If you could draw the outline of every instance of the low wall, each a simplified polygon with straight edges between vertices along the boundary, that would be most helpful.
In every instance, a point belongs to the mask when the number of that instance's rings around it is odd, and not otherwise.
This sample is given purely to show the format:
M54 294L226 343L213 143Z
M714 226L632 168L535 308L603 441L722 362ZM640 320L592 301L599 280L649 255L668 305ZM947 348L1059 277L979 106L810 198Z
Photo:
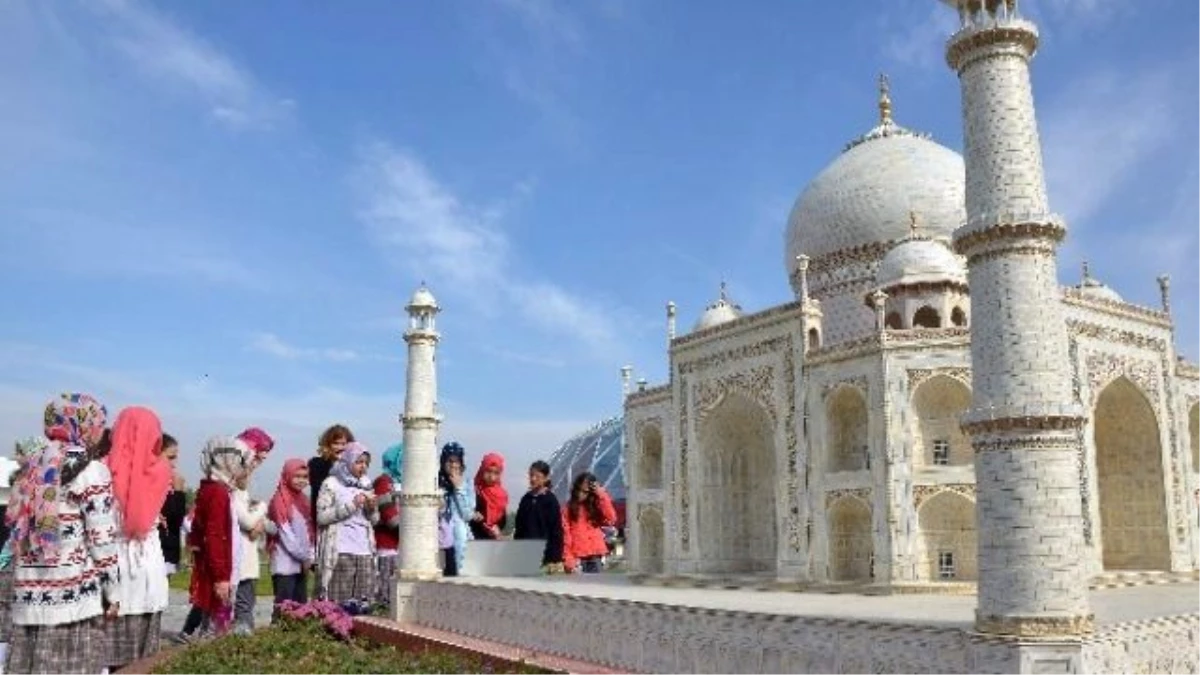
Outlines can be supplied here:
M1026 644L981 636L959 628L721 610L470 584L418 583L409 602L410 618L419 625L634 672L757 673L973 673L1042 672L1197 672L1196 645L1200 616L1196 614L1107 626L1085 642Z

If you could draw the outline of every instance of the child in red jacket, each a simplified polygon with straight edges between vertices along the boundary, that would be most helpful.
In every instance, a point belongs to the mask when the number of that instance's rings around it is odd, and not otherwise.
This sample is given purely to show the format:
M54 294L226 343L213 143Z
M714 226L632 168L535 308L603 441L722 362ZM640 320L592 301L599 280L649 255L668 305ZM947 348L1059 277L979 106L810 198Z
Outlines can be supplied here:
M603 528L614 526L616 522L616 512L610 497L593 474L586 472L577 477L573 483L569 500L562 510L564 567L569 572L597 573L601 571L601 559L609 552Z
M228 627L233 598L232 589L236 582L237 543L234 539L235 528L231 497L236 483L251 471L254 454L252 449L242 441L232 437L215 437L209 440L202 452L201 461L204 477L196 494L194 516L187 542L194 555L194 563L190 592L192 605L203 613L211 629L218 634L223 634Z

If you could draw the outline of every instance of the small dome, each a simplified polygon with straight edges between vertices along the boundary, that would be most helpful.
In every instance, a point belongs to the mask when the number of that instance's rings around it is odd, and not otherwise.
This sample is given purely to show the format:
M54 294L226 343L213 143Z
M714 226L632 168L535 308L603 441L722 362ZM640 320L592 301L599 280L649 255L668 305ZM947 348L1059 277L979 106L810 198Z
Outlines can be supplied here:
M727 296L725 284L721 284L719 298L707 307L695 325L693 331L700 331L738 319L742 316L741 307L730 300Z
M1076 288L1082 295L1094 299L1112 302L1124 302L1123 298L1113 289L1097 279L1091 276L1088 262L1085 260L1082 266L1082 278L1080 283Z
M892 120L890 99L885 80L881 82L880 120L878 125L847 145L844 151L812 180L797 200L789 217L785 242L787 271L794 281L798 256L803 254L815 260L837 251L898 241L908 236L910 212L915 211L923 215L925 233L931 237L948 236L965 221L965 171L963 159L959 154L929 139L927 135L905 129Z
M942 241L913 237L892 248L881 261L876 277L876 287L882 289L899 285L906 285L924 283L949 283L966 286L967 280L966 269L961 259Z
M436 299L423 283L414 293L409 302L407 307L409 310L416 309L438 309L438 305Z

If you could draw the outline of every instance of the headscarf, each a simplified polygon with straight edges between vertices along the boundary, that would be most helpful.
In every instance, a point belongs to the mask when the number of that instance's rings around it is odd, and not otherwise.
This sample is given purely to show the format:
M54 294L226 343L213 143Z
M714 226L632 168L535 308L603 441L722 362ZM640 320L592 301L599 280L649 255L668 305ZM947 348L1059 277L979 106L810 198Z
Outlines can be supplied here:
M403 482L403 467L402 463L404 451L404 444L403 442L392 445L382 454L382 467L385 474L389 476L397 487Z
M494 469L502 473L504 468L504 459L499 453L491 452L484 455L474 479L477 497L476 508L483 516L483 524L489 527L498 525L501 519L506 515L509 497L507 492L500 481L490 485L484 483L483 475L486 471Z
M204 477L223 484L231 489L236 489L235 480L249 470L254 452L243 440L228 436L214 436L208 440L201 453L201 469Z
M42 435L36 435L17 441L14 448L14 458L19 463L23 463L28 462L31 457L35 455L50 444L49 439Z
M113 489L121 515L122 529L127 540L141 540L152 532L171 485L173 469L169 461L162 457L162 437L161 422L154 412L144 407L129 407L120 412L112 430L112 450L104 460L112 473Z
M284 464L276 490L268 506L268 517L281 530L283 526L290 524L293 510L298 510L306 520L310 541L315 541L315 530L310 503L306 490L297 490L292 487L292 480L298 472L307 469L306 461L299 459L289 459ZM268 547L273 550L278 542L278 535L268 538Z
M363 455L370 456L369 450L364 444L357 442L348 443L331 469L331 475L347 487L353 487L363 489L370 489L371 485L366 476L356 477L352 474L351 467Z
M257 460L261 462L273 448L275 444L274 440L267 432L260 428L256 427L251 427L238 434L237 438L247 444L253 451Z
M449 478L445 468L447 461L452 458L456 458L465 467L465 449L457 442L452 441L443 446L440 454L439 461L438 477L439 485L443 490L450 491L455 489Z
M19 559L27 554L34 554L43 562L56 565L60 543L58 509L61 488L70 484L89 463L87 448L100 440L107 420L107 410L93 396L79 393L66 393L47 403L44 415L45 435L49 443L29 458L26 471L13 495L9 508L13 525L14 552Z

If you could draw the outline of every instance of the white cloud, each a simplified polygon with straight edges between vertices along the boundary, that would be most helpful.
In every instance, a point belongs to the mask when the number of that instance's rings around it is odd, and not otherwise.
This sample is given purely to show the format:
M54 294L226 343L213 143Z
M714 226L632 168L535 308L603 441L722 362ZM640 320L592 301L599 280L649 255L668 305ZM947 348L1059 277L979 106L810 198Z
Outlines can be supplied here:
M619 326L612 313L595 301L586 300L545 279L522 278L510 240L500 226L505 209L480 209L467 204L434 177L422 161L412 153L377 143L365 153L355 178L365 204L360 215L374 239L392 251L416 273L427 280L436 293L447 291L471 303L476 311L494 314L501 305L513 310L534 325L574 337L596 352L611 353L619 335Z
M299 347L289 344L273 333L259 333L254 335L248 346L251 350L286 360L326 361L333 362L345 362L361 360L362 356L356 350L332 348L307 348Z
M143 73L190 92L205 101L212 119L232 129L269 128L287 119L291 114L295 102L274 95L263 88L252 75L215 47L177 25L148 6L132 0L101 0L90 5L112 20L113 42Z
M183 451L180 469L193 486L199 478L198 451L210 435L235 433L253 424L267 429L277 440L276 448L252 481L257 495L266 497L275 484L284 459L295 457L306 458L313 454L319 434L328 424L343 423L351 427L359 438L378 453L403 437L398 418L404 404L403 391L363 394L323 388L300 391L262 391L224 383L208 377L186 377L176 373L148 372L138 373L79 365L44 347L1 344L0 353L0 436L11 440L39 432L43 407L53 394L62 391L85 391L97 396L114 416L119 409L132 404L148 405L162 417L164 429L180 440ZM469 461L478 461L484 452L495 450L507 457L506 485L518 495L524 486L524 469L533 459L546 457L563 441L592 424L593 420L547 419L499 419L445 402L440 408L446 419L438 443L457 440L468 449Z
M1167 146L1183 112L1178 89L1174 86L1175 68L1156 66L1129 72L1104 71L1078 79L1055 94L1055 98L1042 108L1041 124L1047 185L1053 209L1066 217L1070 225L1086 225L1110 200L1121 198L1120 188L1136 175L1140 168Z
M567 5L549 0L495 0L496 4L515 15L532 35L548 43L558 43L579 48L584 42L577 17L565 10Z
M881 46L884 58L895 65L922 70L945 68L944 47L947 39L958 27L957 17L953 9L943 4L926 0L911 0L906 4L901 3L901 9L893 16L886 16L881 22L880 33L887 36Z

